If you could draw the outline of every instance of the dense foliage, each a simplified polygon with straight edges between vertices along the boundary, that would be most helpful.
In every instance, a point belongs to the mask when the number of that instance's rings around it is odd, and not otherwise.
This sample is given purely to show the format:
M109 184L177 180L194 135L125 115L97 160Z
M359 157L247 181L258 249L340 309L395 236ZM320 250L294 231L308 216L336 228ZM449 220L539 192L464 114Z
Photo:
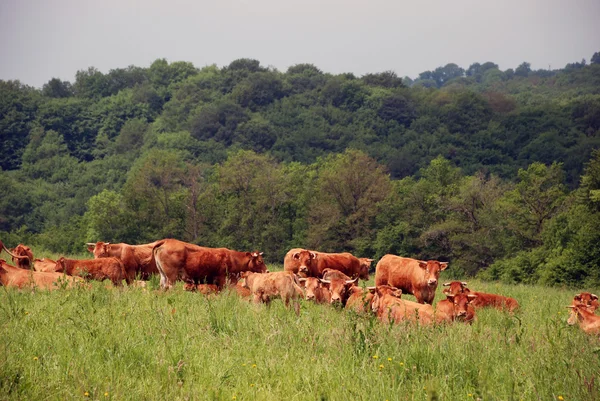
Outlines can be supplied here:
M453 274L480 274L487 278L516 282L600 285L600 151L600 106L600 59L592 56L592 63L573 63L560 70L532 70L527 62L503 72L494 63L474 64L465 70L452 63L423 73L414 81L386 71L357 77L352 74L327 75L311 64L296 64L283 73L250 59L236 60L224 68L209 66L199 69L187 62L156 61L148 68L130 67L103 73L93 68L78 72L74 84L53 78L39 91L14 81L0 81L0 188L0 237L10 246L22 241L56 252L80 253L86 241L141 243L169 236L208 246L224 246L242 250L261 249L271 261L281 261L287 249L298 245L325 251L352 251L358 256L379 257L387 253L450 261Z

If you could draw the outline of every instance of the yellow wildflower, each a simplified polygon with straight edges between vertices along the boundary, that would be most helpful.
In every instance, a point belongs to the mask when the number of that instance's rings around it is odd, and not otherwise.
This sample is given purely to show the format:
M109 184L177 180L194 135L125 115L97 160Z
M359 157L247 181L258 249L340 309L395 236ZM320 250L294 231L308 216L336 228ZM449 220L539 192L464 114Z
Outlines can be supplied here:
M232 397L232 400L236 400L237 398L234 394Z
M252 383L251 382L250 387L254 387L255 385L256 384Z
M84 394L85 397L89 397L89 392L86 391Z
M108 391L107 393L106 391L104 394L105 397L108 397L109 395Z
M378 355L375 355L371 358L375 359L378 359Z
M563 397L559 395L557 398L558 398L558 400L562 401L565 399Z
M470 393L469 392L468 397L472 397L472 394Z
M393 358L389 357L386 359L391 362L393 360L391 359Z
M28 315L30 313L27 311L23 314Z
M384 367L383 363L382 365L381 363L379 366L379 369L383 369Z
M36 356L32 358L34 359L32 360L37 361L38 359L38 357Z
M257 366L258 365L254 364L253 363L252 368L256 368Z
M402 362L400 362L400 366L404 366L404 363Z

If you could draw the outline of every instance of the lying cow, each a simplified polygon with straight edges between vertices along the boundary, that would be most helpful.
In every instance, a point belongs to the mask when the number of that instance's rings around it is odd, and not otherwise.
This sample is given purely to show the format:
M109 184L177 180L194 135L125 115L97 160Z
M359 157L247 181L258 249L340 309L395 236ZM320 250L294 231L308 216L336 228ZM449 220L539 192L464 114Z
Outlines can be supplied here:
M134 279L138 274L144 280L148 280L152 274L160 274L152 256L152 251L158 241L152 243L140 245L131 245L124 243L120 243L114 244L102 242L91 243L87 243L87 249L93 254L95 259L110 257L115 257L121 260L130 279Z
M31 260L33 259L33 255L31 253L31 256L27 255L18 255L14 253L12 253L0 240L0 253L1 253L3 249L5 252L11 256L13 262L16 266L14 267L29 269L31 265ZM21 266L27 266L25 267L19 267Z
M246 271L261 273L268 271L263 259L263 252L240 252L222 248L212 248L202 247L173 239L165 239L157 242L153 250L154 258L161 277L161 288L166 289L171 287L178 278L188 282L216 284L221 290L226 283L228 277Z
M360 260L349 253L326 253L296 248L288 251L284 259L284 271L289 271L295 274L298 274L304 277L322 277L324 270L328 268L337 270L342 272L349 277L358 277L364 280L369 280L369 275L370 261L368 265L366 259Z
M41 259L38 258L34 259L34 270L40 272L55 272L56 266L56 261L47 258L43 258Z
M568 317L567 324L572 325L579 323L580 328L586 333L591 334L600 333L600 316L595 315L589 308L583 305L573 305L566 307L571 309L569 319Z
M123 264L118 258L106 258L81 260L69 259L62 257L56 261L56 271L65 273L72 276L79 276L88 279L92 279L100 281L108 279L116 286L122 286L122 280L126 280L128 284L133 283L126 274Z
M423 305L415 302L404 300L400 298L402 290L386 285L377 286L371 304L371 309L382 323L397 323L402 321L417 322L423 325L428 325L432 323L434 314L432 306L427 304Z
M305 293L305 299L309 301L313 301L317 303L327 303L327 304L331 302L331 293L329 290L328 286L321 282L321 279L314 277L309 277L305 278L299 278L299 282L304 285Z
M0 258L0 283L4 286L8 287L25 288L33 287L50 290L61 288L61 283L66 282L69 288L73 286L75 282L83 282L82 278L67 276L59 273L43 272L38 272L19 268L10 265L4 260Z
M11 250L12 260L16 267L29 270L33 269L33 260L34 262L33 254L31 248L23 244L19 244Z
M478 296L471 303L475 308L486 307L491 307L502 310L506 309L511 312L513 312L520 307L516 299L510 297L506 297L501 295L472 291L467 288L467 283L465 282L453 281L448 283L444 283L443 286L447 287L442 293L454 295L461 293L466 293Z
M269 303L273 298L280 297L283 301L285 306L288 307L290 300L295 299L302 298L304 294L302 290L296 281L296 277L293 273L282 271L283 272L263 273L245 272L240 276L244 279L243 286L249 289L253 295L253 299L255 303Z
M418 303L423 303L432 304L435 297L439 275L441 271L447 269L448 263L434 260L422 261L388 254L383 257L376 266L375 281L375 286L389 285L402 290L405 293L414 295Z
M475 309L471 304L478 296L470 293L460 293L455 295L449 294L445 295L448 298L437 303L435 313L435 321L438 323L448 323L456 321L459 321L471 324L475 319Z
M576 294L573 300L572 305L582 305L588 307L588 310L595 312L598 308L599 304L597 295L587 292L581 292L583 293Z
M345 309L353 310L358 313L366 313L371 311L371 305L376 287L367 287L366 290L362 288L355 285L349 289L349 296L346 302Z

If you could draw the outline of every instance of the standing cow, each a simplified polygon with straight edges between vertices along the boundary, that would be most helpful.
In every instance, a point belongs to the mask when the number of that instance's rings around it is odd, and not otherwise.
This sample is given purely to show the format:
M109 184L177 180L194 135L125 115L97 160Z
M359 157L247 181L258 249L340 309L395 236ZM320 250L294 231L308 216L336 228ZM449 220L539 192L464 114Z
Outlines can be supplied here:
M328 268L340 271L350 277L358 277L364 280L368 280L370 263L366 263L369 259L364 258L361 260L349 253L329 253L319 252L297 248L293 248L287 253L284 259L284 270L306 277L322 277L323 271Z
M131 245L124 243L120 243L114 244L102 242L92 243L87 243L87 249L93 254L95 259L110 257L115 257L121 260L124 266L130 280L134 280L138 273L142 280L148 280L152 274L159 274L159 273L152 255L152 251L158 241L152 243L140 245Z
M161 277L160 284L163 289L169 288L179 279L187 282L216 284L221 291L230 275L247 271L263 273L268 271L263 259L263 252L240 252L223 248L207 248L173 239L157 241L153 251L154 258Z
M435 260L423 261L388 254L383 257L376 266L375 280L375 286L388 285L401 289L405 293L413 294L416 298L418 303L423 303L432 304L435 296L440 272L446 269L449 263L445 262L440 262Z

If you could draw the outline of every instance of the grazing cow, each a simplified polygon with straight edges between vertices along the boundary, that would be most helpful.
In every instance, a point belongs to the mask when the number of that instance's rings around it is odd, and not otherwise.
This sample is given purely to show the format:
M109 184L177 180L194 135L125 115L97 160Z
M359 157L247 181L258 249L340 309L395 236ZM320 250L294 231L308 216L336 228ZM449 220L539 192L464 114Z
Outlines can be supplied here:
M386 285L377 286L371 304L371 308L381 322L386 323L396 323L402 321L418 322L424 325L432 324L433 318L433 307L428 304L423 305L415 302L400 299L402 290Z
M30 247L19 243L16 247L11 250L11 253L16 256L12 256L12 260L16 267L30 270L33 269L33 262L34 258Z
M349 253L329 253L319 252L297 248L293 248L287 253L284 259L284 271L288 271L308 277L322 277L323 271L328 268L338 270L350 277L358 277L364 280L369 280L369 263L368 267L365 261L361 262L358 258Z
M589 334L596 333L600 333L600 316L595 315L589 308L583 305L572 305L567 307L571 309L570 315L567 321L569 325L574 325L575 323L579 323L579 325L583 331Z
M56 265L56 261L47 258L43 258L41 259L38 258L34 259L34 270L40 272L55 272Z
M56 261L56 271L65 273L72 276L80 276L86 279L92 279L100 281L108 279L116 286L122 286L122 280L126 280L128 285L132 283L127 276L122 262L118 259L113 257L109 258L78 260L61 257Z
M572 306L577 304L582 305L588 307L588 310L594 312L598 309L599 303L597 295L587 292L583 292L574 296Z
M405 293L413 294L416 298L418 303L425 303L432 304L434 299L440 272L447 268L448 263L433 260L423 261L388 254L381 259L376 266L375 280L375 286L388 285L401 289Z
M241 276L244 280L243 285L251 291L253 295L253 299L256 304L261 302L269 304L274 297L280 297L288 308L290 300L295 299L302 298L304 294L297 282L294 274L286 271L267 273L257 273L246 271Z
M511 312L513 312L520 307L516 299L510 297L506 297L501 295L472 291L468 288L466 282L454 281L442 284L447 287L442 293L454 295L462 293L472 294L478 296L471 303L475 308L486 307L491 307L502 310L506 309Z
M202 247L173 239L157 241L153 251L154 258L161 277L161 288L165 289L170 288L178 278L186 282L216 284L219 289L223 288L229 275L247 271L263 273L268 271L262 257L262 252L240 252L222 248L212 248Z
M305 299L311 301L318 303L331 303L331 293L327 287L327 286L322 283L321 280L315 277L308 277L306 278L300 278L299 282L304 285L305 293Z
M121 260L130 279L134 279L138 273L142 280L148 280L152 274L159 274L152 253L153 248L159 241L141 245L131 245L124 243L120 243L114 244L102 242L92 243L87 243L87 249L93 254L95 259L109 257L116 257Z
M365 291L362 287L354 286L349 289L349 296L346 302L345 309L353 310L358 313L366 313L371 311L371 305L376 287L367 287Z
M331 295L330 304L338 303L345 305L350 294L349 291L355 284L358 280L358 277L352 279L340 271L328 268L323 271L323 279L320 279L320 282L327 285Z
M62 282L66 282L68 287L72 287L74 283L84 281L80 278L67 276L59 273L45 272L38 272L19 268L7 264L5 260L0 259L0 283L4 286L8 287L25 288L34 287L51 290L60 288Z
M438 323L460 321L471 324L475 319L475 310L471 304L471 303L477 296L470 293L460 293L455 295L450 294L446 294L447 299L441 301L437 303L435 313L435 321Z
M3 249L6 253L10 255L13 261L14 264L15 260L20 261L16 263L17 267L19 267L19 265L25 263L28 267L29 265L30 267L33 256L31 253L31 260L29 259L29 255L17 255L13 253L0 241L0 253L1 253ZM25 248L29 249L28 247ZM24 260L27 259L27 261Z

